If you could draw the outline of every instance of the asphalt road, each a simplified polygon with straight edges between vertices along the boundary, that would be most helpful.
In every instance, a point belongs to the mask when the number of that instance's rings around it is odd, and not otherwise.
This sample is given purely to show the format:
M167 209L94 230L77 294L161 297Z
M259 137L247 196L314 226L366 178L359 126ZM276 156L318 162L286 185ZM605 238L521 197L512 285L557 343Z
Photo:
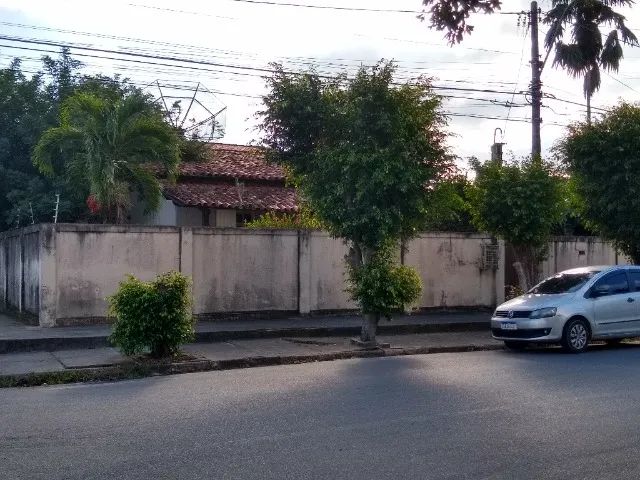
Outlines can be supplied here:
M0 390L0 479L288 479L599 479L640 478L640 346L593 351L579 356L549 351L528 353L486 352L354 360L162 377L118 383Z

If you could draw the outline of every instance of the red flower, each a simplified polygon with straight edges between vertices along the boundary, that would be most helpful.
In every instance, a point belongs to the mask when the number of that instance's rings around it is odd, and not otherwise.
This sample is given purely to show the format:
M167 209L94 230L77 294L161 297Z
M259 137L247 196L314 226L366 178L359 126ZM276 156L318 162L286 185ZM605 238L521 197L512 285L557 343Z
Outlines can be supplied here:
M96 214L100 211L101 207L101 206L98 202L93 194L92 194L87 197L86 203L89 209L92 214Z

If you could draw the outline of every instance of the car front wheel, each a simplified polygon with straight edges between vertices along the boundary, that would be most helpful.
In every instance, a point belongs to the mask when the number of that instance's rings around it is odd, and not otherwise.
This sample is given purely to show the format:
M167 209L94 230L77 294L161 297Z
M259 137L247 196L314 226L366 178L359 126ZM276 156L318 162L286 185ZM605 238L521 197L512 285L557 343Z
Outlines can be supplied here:
M579 353L583 352L587 349L590 338L590 333L589 328L585 320L578 318L570 320L565 326L562 339L562 346L567 352L574 353Z

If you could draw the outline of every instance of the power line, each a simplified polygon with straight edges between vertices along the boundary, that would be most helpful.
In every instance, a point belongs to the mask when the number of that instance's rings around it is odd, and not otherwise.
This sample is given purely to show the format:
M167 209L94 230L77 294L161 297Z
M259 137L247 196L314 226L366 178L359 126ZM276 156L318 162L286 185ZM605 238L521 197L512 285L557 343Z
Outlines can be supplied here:
M617 78L611 75L605 70L604 73L611 78L622 85L631 90L637 93L640 93L640 91L637 90L633 88L627 84L623 82Z
M237 17L232 17L215 15L202 12L193 12L176 9L159 7L150 5L136 4L130 3L129 6L151 9L161 11L165 11L174 13L195 14L202 16L212 17L221 19L230 20L237 20Z
M66 43L40 39L31 39L4 35L0 35L0 40L28 44L51 46L61 48L70 48L99 53L103 53L119 55L126 57L133 57L133 60L129 59L108 57L103 56L94 58L101 58L110 60L131 61L138 63L146 63L136 58L160 60L190 64L210 66L235 70L240 70L240 72L230 71L223 71L228 74L243 75L264 76L248 73L247 72L273 73L275 70L271 68L255 67L243 65L229 64L173 56L142 53L125 52L121 51L76 44L69 42ZM433 90L441 90L485 93L504 94L512 94L512 92L492 89L484 89L459 87L436 85L432 85ZM184 65L163 64L155 62L145 62L156 65L170 66L180 68L191 68ZM304 72L289 71L285 70L284 73L295 75L303 75ZM334 79L336 76L319 74L319 77L327 79ZM16 47L9 45L0 45L0 47L15 48L29 50L28 48L22 47ZM527 93L523 91L516 94L523 95ZM76 53L79 56L84 55ZM84 56L90 56L85 53Z
M528 30L526 30L523 40L519 65L512 97L511 102L513 102L515 98L515 95L519 81L521 71L522 67L527 36ZM504 138L506 136L507 124L511 111L511 108L509 108L505 121L504 130L502 137Z
M292 7L314 9L332 10L339 11L348 11L374 13L389 13L412 14L422 14L423 10L395 9L383 9L360 7L350 7L310 4L305 4L285 2L279 2L264 0L226 0L232 2L259 5L263 5L285 7ZM493 12L502 15L520 15L525 13L521 11L505 12ZM130 6L139 7L147 7L147 5L129 3ZM188 12L177 10L181 13L201 14L201 12ZM177 11L168 8L155 8L160 10Z

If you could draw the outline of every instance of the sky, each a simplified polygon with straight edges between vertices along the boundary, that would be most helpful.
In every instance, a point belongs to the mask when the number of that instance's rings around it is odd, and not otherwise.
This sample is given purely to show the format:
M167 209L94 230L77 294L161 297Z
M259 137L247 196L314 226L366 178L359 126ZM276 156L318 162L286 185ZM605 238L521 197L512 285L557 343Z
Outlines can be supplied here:
M260 109L260 96L266 92L264 78L273 62L281 62L288 70L301 71L313 66L324 74L353 73L360 65L371 65L383 58L398 62L397 81L406 81L421 75L432 76L440 94L445 95L443 110L449 114L450 147L462 159L472 156L488 158L493 139L504 142L506 155L527 156L531 148L530 107L525 94L531 78L529 29L519 25L517 12L529 8L529 1L504 0L501 14L474 16L471 21L476 30L459 45L449 46L443 35L417 19L415 14L387 10L421 11L421 0L271 0L275 3L291 3L331 7L380 9L388 11L357 11L255 3L251 0L193 0L185 2L162 0L61 1L0 0L0 67L8 65L13 57L23 58L23 68L29 75L42 67L39 58L46 54L55 56L60 44L72 45L71 53L84 62L83 73L119 74L159 98L161 92L168 104L181 96L186 107L198 84L197 100L188 115L197 121L222 110L218 117L224 126L223 142L245 144L259 141L256 114ZM542 149L544 155L563 134L568 124L585 118L581 81L552 66L553 52L543 71ZM602 75L602 87L591 100L596 114L624 99L631 102L640 100L640 48L627 47L619 72ZM640 8L620 10L628 19L627 23L640 37ZM543 11L550 9L550 0L538 2ZM540 39L548 28L542 24Z

